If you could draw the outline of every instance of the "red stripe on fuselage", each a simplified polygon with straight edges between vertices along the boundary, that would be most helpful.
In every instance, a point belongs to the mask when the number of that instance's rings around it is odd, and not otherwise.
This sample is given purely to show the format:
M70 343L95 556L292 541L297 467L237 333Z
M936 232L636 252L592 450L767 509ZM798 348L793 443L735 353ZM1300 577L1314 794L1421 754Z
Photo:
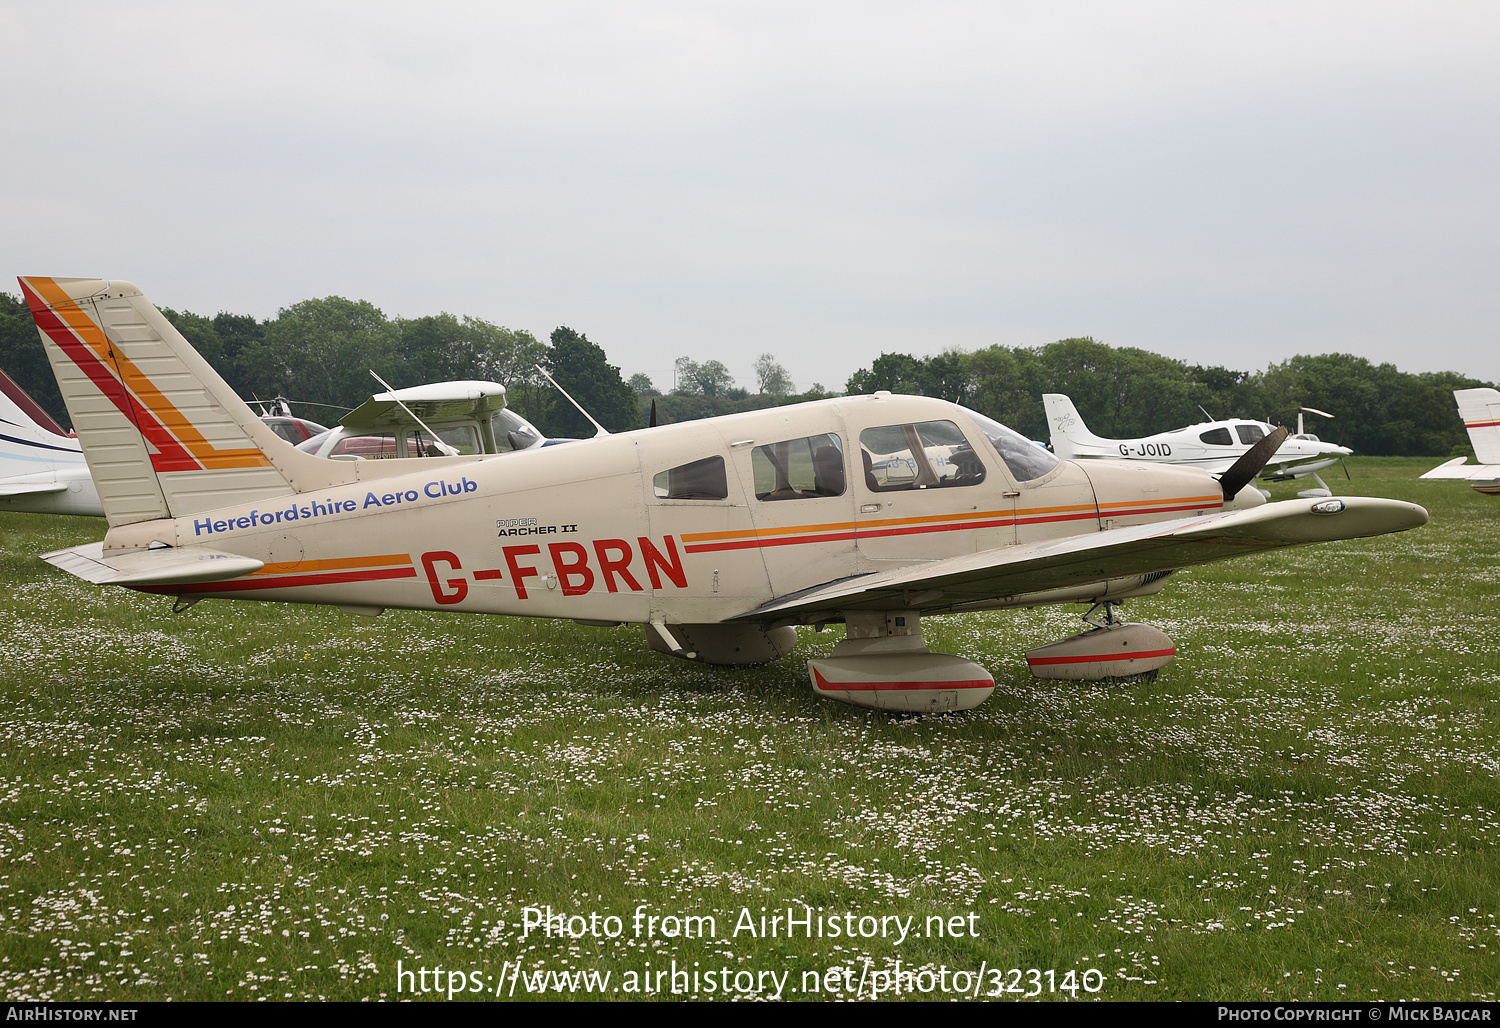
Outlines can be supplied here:
M366 581L407 578L417 578L417 572L414 566L367 571L314 574L299 576L293 575L271 578L261 577L179 586L155 586L143 587L140 591L177 595L191 593L215 593L237 591L262 590Z

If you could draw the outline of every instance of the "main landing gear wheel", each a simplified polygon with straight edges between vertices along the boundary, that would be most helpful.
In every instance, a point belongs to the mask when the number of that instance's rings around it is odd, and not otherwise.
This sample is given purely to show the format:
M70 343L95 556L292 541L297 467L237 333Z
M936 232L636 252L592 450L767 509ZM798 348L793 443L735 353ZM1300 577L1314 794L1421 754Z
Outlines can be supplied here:
M922 639L917 611L846 612L847 634L827 658L809 660L808 668L816 694L855 705L891 711L924 712L970 709L985 701L995 688L994 679L983 667L960 656L930 653Z
M1154 680L1159 670L1174 659L1177 650L1171 639L1154 626L1117 620L1114 614L1114 603L1104 601L1095 604L1083 619L1090 627L1084 632L1029 651L1025 657L1033 675L1040 678L1091 681L1114 680L1145 684Z

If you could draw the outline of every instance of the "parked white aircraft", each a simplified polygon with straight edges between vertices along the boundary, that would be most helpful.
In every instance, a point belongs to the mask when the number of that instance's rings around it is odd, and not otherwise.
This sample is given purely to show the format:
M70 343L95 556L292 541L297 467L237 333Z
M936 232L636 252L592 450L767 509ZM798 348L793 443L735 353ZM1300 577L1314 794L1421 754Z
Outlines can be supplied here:
M92 481L78 440L64 431L61 426L4 372L0 370L0 509L48 513L102 516L103 510Z
M433 438L458 454L495 454L542 445L547 441L534 426L506 407L506 389L499 383L483 381L454 381L428 384L376 394L343 417L338 426L298 445L298 450L337 460L384 459L435 456L441 454Z
M1474 388L1453 391L1475 453L1477 464L1467 464L1465 457L1455 458L1420 476L1421 479L1453 479L1469 481L1473 490L1490 495L1500 495L1500 392L1492 388Z
M1174 569L1297 544L1378 535L1423 525L1428 513L1414 504L1365 497L1267 504L1249 483L1285 433L1278 431L1220 477L1192 468L1102 461L1064 462L983 415L938 399L885 394L829 400L600 437L509 454L338 462L302 454L264 426L134 285L119 281L31 278L20 280L95 477L110 526L103 542L45 554L47 561L91 582L174 596L177 610L206 597L325 603L372 616L387 607L565 618L587 625L643 623L651 648L714 664L756 664L784 656L796 643L795 626L846 623L846 638L808 668L818 694L859 705L898 710L962 709L980 704L995 688L988 671L963 657L928 652L919 626L922 615L1070 602L1092 603L1105 612L1085 633L1030 651L1027 661L1037 675L1081 679L1151 673L1171 660L1176 648L1160 630L1112 618L1118 600L1158 592ZM874 455L909 458L916 477L876 475ZM940 478L926 452L933 445L961 472Z
M1043 394L1044 404L1050 428L1053 452L1066 459L1099 458L1188 465L1213 473L1223 472L1254 445L1275 431L1269 423L1238 419L1207 422L1142 438L1123 440L1103 439L1090 432L1069 397L1061 394ZM1352 454L1350 449L1319 440L1316 435L1303 433L1300 413L1298 435L1287 438L1267 462L1259 477L1274 482L1312 476L1321 488L1306 490L1298 495L1311 498L1331 495L1329 490L1316 473Z

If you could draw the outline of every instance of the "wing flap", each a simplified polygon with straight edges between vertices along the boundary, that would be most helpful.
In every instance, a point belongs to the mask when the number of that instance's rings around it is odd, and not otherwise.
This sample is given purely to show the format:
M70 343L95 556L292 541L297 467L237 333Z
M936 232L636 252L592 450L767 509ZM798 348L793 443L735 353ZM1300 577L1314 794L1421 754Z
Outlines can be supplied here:
M995 549L901 569L841 580L788 596L731 619L751 621L821 611L876 609L941 609L1167 571L1288 546L1373 536L1419 527L1429 519L1426 510L1418 505L1379 498L1348 497L1337 500L1290 500L1249 509L1128 527L1037 544Z
M264 567L264 561L199 546L162 547L105 556L101 542L43 554L41 560L92 583L125 586L164 586L219 581L252 573Z

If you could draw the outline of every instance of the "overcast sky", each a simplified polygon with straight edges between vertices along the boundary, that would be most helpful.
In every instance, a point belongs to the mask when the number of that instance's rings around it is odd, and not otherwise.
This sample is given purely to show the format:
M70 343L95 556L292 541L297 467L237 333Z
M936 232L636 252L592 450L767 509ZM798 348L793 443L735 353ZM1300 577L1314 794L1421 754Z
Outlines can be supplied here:
M1297 353L1351 352L1410 371L1449 370L1500 380L1500 6L1492 3L749 3L65 3L0 0L0 271L130 279L160 306L269 316L294 301L333 294L370 300L391 317L453 311L543 335L561 323L588 334L627 375L642 370L669 388L673 358L720 359L750 388L755 355L775 353L798 384L836 387L884 350L920 354L1081 336L1250 371Z

